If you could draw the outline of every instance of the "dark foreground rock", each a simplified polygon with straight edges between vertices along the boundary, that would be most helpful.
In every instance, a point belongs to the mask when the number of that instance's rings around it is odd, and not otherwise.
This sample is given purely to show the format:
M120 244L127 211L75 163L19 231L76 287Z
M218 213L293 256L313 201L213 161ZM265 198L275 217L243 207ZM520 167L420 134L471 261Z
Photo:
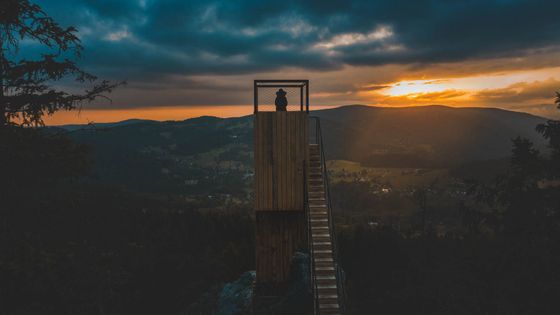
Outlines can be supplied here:
M253 311L253 297L254 289L255 271L248 271L244 273L236 280L221 286L217 286L212 288L202 295L198 302L189 306L184 315L196 315L200 314L227 315L278 314L288 314L292 315L305 314L311 314L312 310L309 265L309 255L297 252L293 258L290 279L286 286L285 294L278 296L269 298L266 303L260 305Z

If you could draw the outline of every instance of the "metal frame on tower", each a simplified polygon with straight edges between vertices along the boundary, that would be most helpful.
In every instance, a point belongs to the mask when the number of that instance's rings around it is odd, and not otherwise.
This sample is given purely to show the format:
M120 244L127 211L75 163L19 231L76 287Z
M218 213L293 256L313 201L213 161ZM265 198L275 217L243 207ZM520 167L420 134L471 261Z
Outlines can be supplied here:
M259 104L258 92L260 88L300 88L300 111L304 111L309 114L309 80L254 80L254 113L257 113Z

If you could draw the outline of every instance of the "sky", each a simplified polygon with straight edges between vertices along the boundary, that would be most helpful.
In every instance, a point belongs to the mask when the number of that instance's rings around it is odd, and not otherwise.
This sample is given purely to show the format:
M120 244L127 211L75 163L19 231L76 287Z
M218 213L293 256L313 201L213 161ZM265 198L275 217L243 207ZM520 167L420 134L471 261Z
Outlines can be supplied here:
M358 104L378 106L415 106L437 104L455 106L496 107L560 119L560 111L554 107L554 92L560 89L560 1L536 0L379 0L245 1L223 0L36 0L37 4L64 26L77 26L85 51L78 64L103 79L128 81L110 96L113 101L101 100L84 106L80 112L60 113L46 120L50 124L99 122L138 118L165 120L178 120L205 114L228 117L251 114L253 79L310 79L311 108ZM37 48L30 43L25 49L31 53Z

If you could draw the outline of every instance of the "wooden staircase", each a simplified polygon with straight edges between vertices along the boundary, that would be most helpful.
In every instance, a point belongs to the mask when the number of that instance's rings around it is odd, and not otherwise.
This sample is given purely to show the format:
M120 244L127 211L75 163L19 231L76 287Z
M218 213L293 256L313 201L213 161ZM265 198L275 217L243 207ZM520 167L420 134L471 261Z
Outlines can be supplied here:
M333 234L329 206L326 193L322 163L326 162L322 158L319 144L310 144L309 151L310 157L309 162L308 185L307 189L308 193L309 224L310 232L309 234L312 259L312 276L315 304L315 314L342 314L339 296L339 290L337 278L336 261L335 253L333 247Z

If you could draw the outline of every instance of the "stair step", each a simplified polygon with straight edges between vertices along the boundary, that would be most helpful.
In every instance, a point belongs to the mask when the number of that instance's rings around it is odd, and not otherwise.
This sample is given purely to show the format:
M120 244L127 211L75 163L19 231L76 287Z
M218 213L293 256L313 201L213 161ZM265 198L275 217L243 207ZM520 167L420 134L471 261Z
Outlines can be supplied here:
M329 242L329 244L319 244L313 243L313 248L315 251L320 250L331 250L332 252L332 246Z
M339 305L337 304L319 304L319 308L322 309L339 309Z
M319 304L338 304L338 299L336 298L318 298L319 302Z
M311 222L328 222L328 219L310 219Z
M315 241L318 242L329 242L330 244L330 238L328 237L314 237L313 239L314 243Z
M313 247L314 251L323 250L328 250L332 252L332 247L329 245L313 245Z
M328 246L326 245L330 246L331 244L331 242L313 242L313 245L316 246Z
M325 224L324 226L319 225L316 227L327 227L327 229L320 229L312 230L312 237L330 237L329 227Z
M315 233L313 231L312 236L313 238L320 237L330 237L330 234L321 233L323 234Z
M320 273L325 273L329 272L332 273L336 271L336 269L334 269L333 264L332 262L325 262L321 263L315 262L315 268L329 268L329 270L316 270L317 273L322 272ZM335 270L330 270L333 269Z
M327 229L328 231L329 227L327 226L314 226L310 228L313 230L323 230Z
M310 214L310 219L324 219L328 221L328 215L326 214L312 214L314 213ZM317 223L318 222L312 223L312 226L328 226L328 222L324 221L323 220L323 224L318 224L321 222Z
M315 238L320 237L332 237L328 234L311 234L311 237Z
M329 227L329 225L328 221L322 221L320 222L310 222L311 224L312 229L314 227ZM325 232L327 231L323 231L321 232ZM317 232L319 232L318 230Z
M317 216L321 215L329 217L328 216L328 212L323 210L324 211L316 210L315 211L311 211L310 214L310 215Z
M329 271L334 271L334 267L317 267L316 265L315 270L327 271L331 270Z
M322 235L319 234L321 233L325 234L326 231L324 230L314 230L316 231L312 231L312 235L313 240L324 239L328 239L330 242L330 234Z
M310 201L309 204L309 206L321 206L325 207L326 205L327 204L323 201ZM325 210L324 207L323 210Z
M324 221L322 222L311 222L311 227L321 227L326 226L324 227L329 227L329 223ZM327 217L328 219L328 216Z
M310 203L307 203L311 206L324 206L326 205L325 201L318 201L320 200L312 201L314 200L308 202Z
M323 193L324 191L323 187L322 186L320 187L310 187L309 190L311 192L319 192Z
M324 218L328 219L329 217L329 215L327 213L323 212L311 212L309 215L313 218L315 219L320 218Z

